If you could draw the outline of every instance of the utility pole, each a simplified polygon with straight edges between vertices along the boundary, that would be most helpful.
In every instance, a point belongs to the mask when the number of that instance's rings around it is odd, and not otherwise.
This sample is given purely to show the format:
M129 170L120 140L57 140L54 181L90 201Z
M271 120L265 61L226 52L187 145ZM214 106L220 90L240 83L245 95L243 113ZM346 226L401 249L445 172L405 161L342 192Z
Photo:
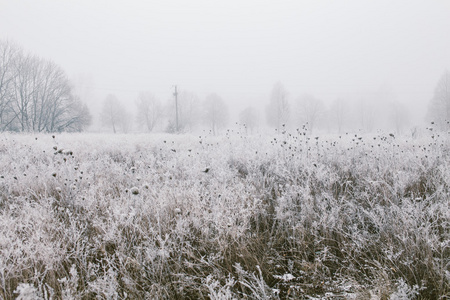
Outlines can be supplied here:
M176 131L178 134L179 130L178 115L178 103L177 98L178 94L177 90L177 86L175 84L174 88L175 90L173 96L174 94L175 100L176 116Z

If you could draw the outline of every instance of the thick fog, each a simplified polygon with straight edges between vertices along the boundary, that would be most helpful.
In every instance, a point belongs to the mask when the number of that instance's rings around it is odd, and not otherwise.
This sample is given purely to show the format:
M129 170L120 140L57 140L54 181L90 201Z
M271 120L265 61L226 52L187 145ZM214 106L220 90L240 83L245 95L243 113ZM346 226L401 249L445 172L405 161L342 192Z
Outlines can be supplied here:
M195 95L202 102L210 95L218 95L229 107L231 117L237 119L240 112L250 105L261 108L259 113L264 120L274 86L281 83L291 104L291 111L311 97L321 100L326 108L330 108L337 99L343 99L355 109L367 102L378 103L380 107L394 102L409 110L409 117L414 124L423 122L427 107L439 79L450 66L450 1L220 1L195 0L189 1L96 1L88 0L70 1L0 0L0 39L14 41L27 51L53 61L64 69L72 80L75 89L90 108L94 119L99 119L102 103L109 94L113 94L134 113L140 92L149 92L164 105L169 99L173 99L174 85L182 92Z

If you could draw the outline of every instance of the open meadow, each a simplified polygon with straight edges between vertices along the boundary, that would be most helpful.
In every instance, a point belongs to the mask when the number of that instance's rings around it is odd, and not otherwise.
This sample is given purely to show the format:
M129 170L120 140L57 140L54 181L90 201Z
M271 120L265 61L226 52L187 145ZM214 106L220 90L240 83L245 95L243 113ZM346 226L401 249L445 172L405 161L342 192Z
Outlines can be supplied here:
M412 299L450 299L450 136L427 131L416 139L383 134L363 135L347 134L324 137L309 136L298 130L270 136L246 136L229 130L223 136L151 134L110 135L104 134L0 134L0 299Z

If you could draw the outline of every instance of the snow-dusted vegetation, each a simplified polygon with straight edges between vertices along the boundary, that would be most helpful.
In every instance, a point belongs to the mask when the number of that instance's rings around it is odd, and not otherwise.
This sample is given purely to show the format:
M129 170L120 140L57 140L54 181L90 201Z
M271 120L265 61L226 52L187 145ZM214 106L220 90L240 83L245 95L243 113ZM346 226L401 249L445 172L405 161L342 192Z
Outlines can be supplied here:
M1 134L0 142L0 299L264 299L313 299L338 297L352 299L446 299L450 296L450 212L449 207L450 169L449 136L426 134L417 139L406 139L387 134L361 136L352 134L329 137L308 137L301 130L272 136L244 136L232 131L221 137L164 135L31 134L27 135Z

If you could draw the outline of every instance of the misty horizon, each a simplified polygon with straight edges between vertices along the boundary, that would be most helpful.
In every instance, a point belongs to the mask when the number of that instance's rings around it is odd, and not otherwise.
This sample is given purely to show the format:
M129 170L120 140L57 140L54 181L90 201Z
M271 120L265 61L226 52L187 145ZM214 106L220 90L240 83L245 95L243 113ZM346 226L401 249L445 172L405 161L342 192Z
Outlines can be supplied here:
M247 106L257 107L264 116L274 85L279 82L285 87L291 104L307 94L319 99L329 108L336 99L343 99L351 103L370 102L400 102L408 108L413 124L423 124L427 107L439 79L450 66L450 42L447 37L450 30L450 3L442 1L429 3L421 1L348 1L340 3L299 1L263 2L250 1L243 3L236 1L215 3L198 0L189 2L175 1L156 3L113 1L78 1L73 3L53 1L33 2L0 1L0 39L13 41L22 47L25 51L53 61L66 71L75 89L89 107L96 123L103 103L108 94L113 94L133 112L140 92L150 92L163 103L173 100L173 89L176 84L180 90L196 94L202 101L210 94L218 94L228 105L233 122Z

